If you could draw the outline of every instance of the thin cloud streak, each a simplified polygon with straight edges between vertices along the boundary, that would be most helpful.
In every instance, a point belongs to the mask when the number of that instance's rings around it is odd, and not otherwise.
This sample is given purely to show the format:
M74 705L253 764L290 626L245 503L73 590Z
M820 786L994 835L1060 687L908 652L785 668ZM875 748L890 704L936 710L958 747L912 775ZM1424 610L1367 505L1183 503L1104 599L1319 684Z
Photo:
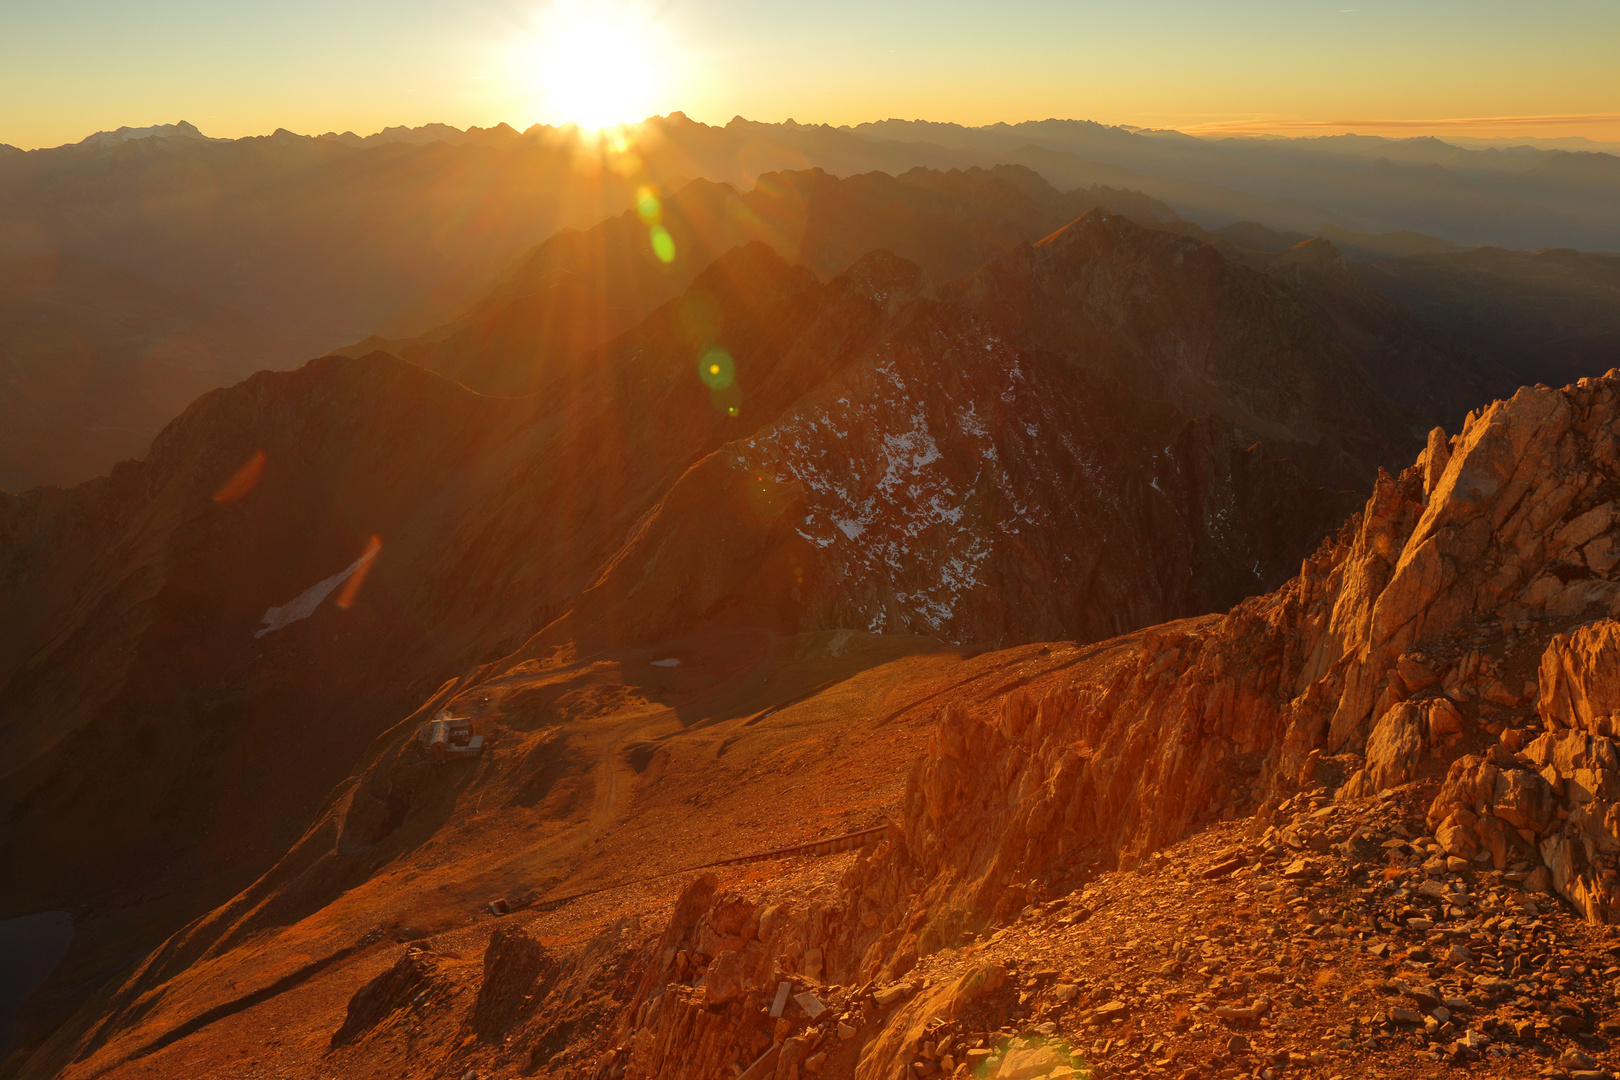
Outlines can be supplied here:
M1620 113L1589 113L1585 114L1567 114L1404 120L1392 119L1351 119L1314 121L1257 118L1241 121L1222 121L1190 126L1182 129L1186 133L1343 129L1406 129L1496 126L1542 127L1620 123Z

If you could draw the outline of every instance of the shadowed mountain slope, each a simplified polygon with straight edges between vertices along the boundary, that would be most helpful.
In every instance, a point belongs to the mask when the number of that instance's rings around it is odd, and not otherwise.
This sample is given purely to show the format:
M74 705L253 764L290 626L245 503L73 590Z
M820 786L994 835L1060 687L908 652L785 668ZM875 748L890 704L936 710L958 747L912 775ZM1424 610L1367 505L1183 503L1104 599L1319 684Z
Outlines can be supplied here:
M1422 254L1356 266L1356 273L1373 289L1488 360L1507 368L1520 382L1559 385L1578 378L1599 375L1620 363L1620 256L1563 250L1523 251L1481 248L1463 252Z
M584 232L563 230L520 259L510 273L460 318L409 343L369 339L349 351L383 347L484 392L527 392L552 358L575 355L627 328L682 289L721 252L756 241L827 278L839 273L867 251L881 247L918 264L935 283L965 275L1016 244L1041 237L1099 204L1147 220L1175 221L1170 209L1137 193L1096 188L1062 193L1029 170L1004 165L995 169L939 172L916 168L896 176L872 172L840 179L820 170L766 174L746 195L724 184L696 180L666 200L609 219ZM661 258L651 242L651 226L665 229L673 250Z
M204 391L241 379L280 353L277 331L234 310L150 284L127 273L71 256L47 255L0 261L0 488L14 491L40 484L73 485L109 470L116 461L143 455L153 435Z

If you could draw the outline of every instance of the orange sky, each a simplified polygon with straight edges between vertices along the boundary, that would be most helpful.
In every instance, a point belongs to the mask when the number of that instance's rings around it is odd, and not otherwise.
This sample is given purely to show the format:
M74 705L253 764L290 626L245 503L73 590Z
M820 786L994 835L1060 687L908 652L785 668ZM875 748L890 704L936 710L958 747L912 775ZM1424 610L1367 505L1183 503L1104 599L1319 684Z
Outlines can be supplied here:
M96 130L188 119L215 136L262 134L281 126L306 133L441 121L458 125L632 118L677 110L712 123L733 117L848 123L894 116L979 124L1056 116L1209 132L1446 134L1480 136L1572 136L1620 143L1620 5L1610 0L1552 0L1541 4L1440 0L1395 3L1154 0L1122 2L831 0L795 5L719 0L602 3L402 0L384 6L358 0L284 0L276 5L170 0L133 5L101 0L14 0L0 9L0 141L29 148L75 141Z

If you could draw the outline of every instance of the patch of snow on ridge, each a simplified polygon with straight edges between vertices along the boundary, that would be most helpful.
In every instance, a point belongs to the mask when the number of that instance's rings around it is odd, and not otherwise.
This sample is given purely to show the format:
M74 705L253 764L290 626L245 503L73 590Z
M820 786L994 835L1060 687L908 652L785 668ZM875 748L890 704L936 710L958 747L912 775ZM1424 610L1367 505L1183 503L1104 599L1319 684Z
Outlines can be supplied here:
M380 549L371 546L344 570L315 584L284 605L268 609L260 620L265 625L254 634L254 638L261 638L271 632L279 630L292 623L310 617L323 600L340 585L374 558Z
M781 483L797 482L805 495L805 514L797 534L819 549L847 580L866 583L865 614L872 630L907 629L944 634L963 612L964 602L987 584L982 572L994 549L992 530L981 523L996 503L1019 506L1010 493L981 404L970 397L939 401L940 386L914 386L892 357L883 356L869 370L860 392L805 407L738 446L739 466L772 474ZM962 476L963 464L975 471Z

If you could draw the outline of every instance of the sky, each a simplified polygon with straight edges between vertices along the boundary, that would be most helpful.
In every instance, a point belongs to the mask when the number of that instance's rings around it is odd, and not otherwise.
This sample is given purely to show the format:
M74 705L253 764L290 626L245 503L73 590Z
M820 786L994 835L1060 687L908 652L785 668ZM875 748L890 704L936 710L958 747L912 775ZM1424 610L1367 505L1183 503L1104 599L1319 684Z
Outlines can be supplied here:
M442 122L455 126L616 121L680 110L697 120L721 124L733 117L841 124L894 117L978 124L1057 117L1203 132L1322 134L1346 130L1393 135L1576 136L1620 143L1620 1L1548 0L1541 2L1234 0L997 1L913 0L660 0L583 3L573 0L276 0L0 0L0 142L29 149L76 141L98 130L189 120L209 135L235 137L287 129L306 134Z

